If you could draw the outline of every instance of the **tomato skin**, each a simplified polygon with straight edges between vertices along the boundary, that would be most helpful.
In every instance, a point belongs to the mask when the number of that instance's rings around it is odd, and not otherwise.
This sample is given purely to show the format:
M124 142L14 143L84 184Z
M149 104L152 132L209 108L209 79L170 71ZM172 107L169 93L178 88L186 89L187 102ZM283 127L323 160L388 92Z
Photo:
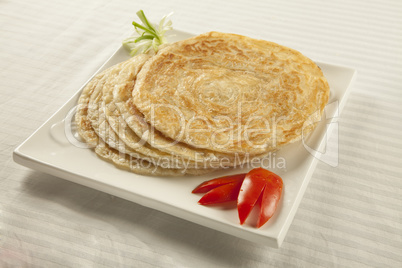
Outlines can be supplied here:
M239 180L230 183L224 184L209 191L198 201L199 204L204 205L208 205L226 202L232 201L236 201L243 181Z
M252 170L248 173L243 181L238 197L237 205L240 224L244 224L245 221L261 195L261 207L257 227L258 229L267 222L272 216L277 206L282 192L283 182L279 176L263 168L257 168Z
M222 185L234 182L244 181L243 180L246 175L246 173L243 174L238 174L221 177L207 181L204 182L197 186L192 192L193 193L205 193L213 189Z
M265 187L261 199L260 212L257 225L257 228L259 228L265 224L273 215L277 207L282 193L283 183L282 178L275 174L271 174L270 181Z

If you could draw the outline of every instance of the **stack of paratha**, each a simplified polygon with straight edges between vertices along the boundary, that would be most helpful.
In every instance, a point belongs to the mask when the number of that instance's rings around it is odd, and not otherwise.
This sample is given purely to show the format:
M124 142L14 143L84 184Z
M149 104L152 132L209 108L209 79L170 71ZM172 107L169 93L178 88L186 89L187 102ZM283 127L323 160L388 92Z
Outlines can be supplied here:
M202 174L223 168L236 166L257 158L261 158L287 144L298 140L312 131L328 100L329 86L319 67L312 61L295 50L270 42L232 34L211 32L165 46L156 53L141 54L109 68L96 76L85 87L80 98L76 120L79 133L87 143L93 146L98 155L113 162L118 166L129 169L138 174L172 176L186 174Z

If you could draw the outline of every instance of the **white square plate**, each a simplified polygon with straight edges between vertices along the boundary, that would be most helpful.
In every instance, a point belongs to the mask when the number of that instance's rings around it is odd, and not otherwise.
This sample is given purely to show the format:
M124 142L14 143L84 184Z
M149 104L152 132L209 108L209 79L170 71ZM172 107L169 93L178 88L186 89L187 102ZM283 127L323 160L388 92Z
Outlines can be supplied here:
M79 98L82 88L57 112L14 151L13 157L16 162L25 166L126 199L131 201L219 231L269 246L277 247L281 245L298 207L322 150L326 146L327 134L336 123L337 118L346 101L348 94L348 89L355 75L355 70L345 67L337 66L325 63L317 63L323 71L330 85L331 91L329 106L323 119L310 137L304 142L299 142L292 144L272 155L268 164L272 170L282 177L284 182L284 191L279 205L275 214L268 223L259 229L248 223L240 226L236 208L230 209L226 207L209 207L198 205L197 202L201 196L190 193L199 183L219 176L245 172L239 169L222 171L211 175L172 178L154 177L145 177L117 168L113 165L98 158L92 150L78 147L69 142L68 138L73 133L68 119ZM97 72L129 58L128 52L121 46ZM191 34L174 30L171 42L191 37Z

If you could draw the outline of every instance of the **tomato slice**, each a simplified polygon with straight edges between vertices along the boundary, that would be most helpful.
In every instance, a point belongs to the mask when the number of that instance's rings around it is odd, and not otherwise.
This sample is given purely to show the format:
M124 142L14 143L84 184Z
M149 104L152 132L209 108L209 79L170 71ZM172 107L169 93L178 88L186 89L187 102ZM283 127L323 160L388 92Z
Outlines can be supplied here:
M202 205L207 205L220 203L232 201L236 201L242 184L242 181L238 180L240 181L235 181L230 183L224 184L209 191L197 202Z
M237 205L240 224L243 224L249 215L262 193L261 202L261 206L257 228L258 228L265 224L272 216L275 211L281 195L283 184L282 179L277 175L263 168L257 168L252 170L248 173L243 181L237 200Z
M208 205L215 204L237 200L237 206L240 224L244 224L244 223L252 210L258 202L260 206L259 216L258 217L257 228L259 228L265 224L273 215L276 209L282 194L283 182L281 177L263 168L256 168L246 173L221 177L204 182L197 186L191 193L207 193L197 202L202 205Z
M267 183L264 189L261 199L260 212L257 225L257 228L259 228L265 224L273 215L276 210L278 204L282 193L283 183L282 178L272 172L269 183Z
M193 193L205 193L213 189L222 185L234 182L243 181L243 180L246 175L246 173L242 174L238 174L221 177L207 181L204 182L197 186L192 192Z

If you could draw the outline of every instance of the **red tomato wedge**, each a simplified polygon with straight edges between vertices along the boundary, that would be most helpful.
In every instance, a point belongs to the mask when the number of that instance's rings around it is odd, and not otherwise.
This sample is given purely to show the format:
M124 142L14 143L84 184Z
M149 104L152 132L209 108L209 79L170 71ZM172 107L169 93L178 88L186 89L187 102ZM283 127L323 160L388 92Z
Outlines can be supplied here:
M202 205L208 205L215 204L237 200L237 206L240 223L243 225L250 213L258 202L260 209L257 225L257 229L265 224L273 215L276 209L282 194L283 182L280 176L263 168L256 168L245 174L239 174L222 177L203 182L192 191L192 193L207 193L197 202Z
M242 184L242 180L238 181L237 181L222 185L207 192L207 193L197 202L202 205L207 205L221 203L231 201L236 201Z
M215 188L223 185L226 184L234 182L242 182L246 175L246 173L242 174L231 175L222 177L221 177L207 181L204 182L197 186L192 192L193 193L205 193Z
M281 178L274 173L275 177L265 186L261 199L260 212L258 221L257 228L259 228L265 224L273 215L276 210L278 204L282 194L283 182Z
M237 205L240 222L240 225L244 223L257 201L261 197L261 201L259 217L257 225L258 229L267 222L273 215L279 202L281 196L283 185L282 179L274 173L262 168L257 168L252 170L248 173L243 181L237 200Z

